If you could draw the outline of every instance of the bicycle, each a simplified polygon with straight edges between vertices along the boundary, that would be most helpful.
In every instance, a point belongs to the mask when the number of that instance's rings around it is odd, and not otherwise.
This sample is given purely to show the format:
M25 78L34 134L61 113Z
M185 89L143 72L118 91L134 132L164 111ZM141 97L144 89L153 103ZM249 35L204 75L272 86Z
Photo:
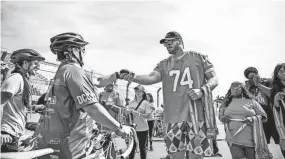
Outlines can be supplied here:
M157 117L156 118L154 124L153 132L153 136L156 137L163 137L164 136L163 127L162 119Z
M50 148L46 148L44 149L36 150L25 152L11 152L1 153L1 159L30 159L39 157L54 153L54 150Z
M122 159L126 159L130 154L133 148L134 144L134 138L135 134L130 138L123 139L117 136L113 132L111 133L107 131L100 131L102 132L98 133L92 137L91 147L87 150L86 157L82 159L118 159L118 158ZM133 128L133 133L135 133L135 131Z
M92 137L91 138L91 142L86 152L84 159L125 159L128 157L132 150L134 145L134 137L136 134L130 138L123 139L115 135L115 133L111 133L106 131L102 131L100 132L94 132ZM30 159L40 157L47 155L51 155L57 151L50 148L46 148L44 149L36 150L32 150L25 152L9 152L1 153L1 158L6 159ZM35 145L33 140L30 144L33 146ZM135 133L134 129L133 132Z

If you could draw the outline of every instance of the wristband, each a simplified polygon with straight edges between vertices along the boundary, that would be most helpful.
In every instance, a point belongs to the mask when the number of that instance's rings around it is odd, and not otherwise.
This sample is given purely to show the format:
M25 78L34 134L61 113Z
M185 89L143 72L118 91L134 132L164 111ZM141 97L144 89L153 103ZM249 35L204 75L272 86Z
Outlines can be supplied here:
M205 93L203 89L201 87L200 90L201 91L203 95L202 95L203 97Z
M116 131L115 132L117 135L118 131L119 133L122 128L123 127L121 123L120 124L120 125Z

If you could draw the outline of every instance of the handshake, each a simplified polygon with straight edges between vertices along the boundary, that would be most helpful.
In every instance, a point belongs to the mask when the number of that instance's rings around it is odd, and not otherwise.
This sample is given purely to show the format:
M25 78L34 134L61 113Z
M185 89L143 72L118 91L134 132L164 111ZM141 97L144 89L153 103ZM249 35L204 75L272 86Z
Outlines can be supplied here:
M122 69L122 70L119 71L121 72L116 72L116 79L121 79L125 80L129 82L132 82L135 76L135 73L132 72L126 69Z

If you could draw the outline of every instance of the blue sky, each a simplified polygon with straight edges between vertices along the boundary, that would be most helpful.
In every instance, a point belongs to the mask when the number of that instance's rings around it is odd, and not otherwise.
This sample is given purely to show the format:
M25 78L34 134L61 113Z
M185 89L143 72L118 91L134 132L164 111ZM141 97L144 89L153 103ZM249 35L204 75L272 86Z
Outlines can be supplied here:
M85 61L87 69L93 69L97 72L104 74L109 74L122 68L127 68L139 74L150 73L159 61L169 56L165 48L159 44L159 40L164 37L167 32L173 30L178 31L183 37L186 50L194 50L208 55L214 65L219 80L219 84L214 93L224 95L232 81L244 81L243 70L249 66L255 66L263 77L270 77L276 64L285 61L285 29L285 1L247 0L201 0L189 1L169 0L167 1L62 1L47 1L31 2L25 1L5 2L1 1L1 48L11 51L21 48L33 48L42 53L49 61L54 62L56 57L49 51L49 40L52 36L64 32L76 32L82 34L86 41L90 42L86 49L87 54ZM152 92L156 89L149 87Z

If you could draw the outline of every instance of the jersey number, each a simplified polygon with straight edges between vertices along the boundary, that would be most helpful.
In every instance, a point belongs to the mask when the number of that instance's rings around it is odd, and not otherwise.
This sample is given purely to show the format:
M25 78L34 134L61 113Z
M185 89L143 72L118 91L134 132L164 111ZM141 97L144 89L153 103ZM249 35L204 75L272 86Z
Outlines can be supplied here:
M169 75L172 76L174 76L173 91L174 92L178 91L177 90L177 85L180 84L181 86L188 85L189 88L192 88L193 82L192 78L191 80L190 68L188 67L187 66L184 70L182 77L179 83L179 79L181 71L179 70L173 70L169 71Z

